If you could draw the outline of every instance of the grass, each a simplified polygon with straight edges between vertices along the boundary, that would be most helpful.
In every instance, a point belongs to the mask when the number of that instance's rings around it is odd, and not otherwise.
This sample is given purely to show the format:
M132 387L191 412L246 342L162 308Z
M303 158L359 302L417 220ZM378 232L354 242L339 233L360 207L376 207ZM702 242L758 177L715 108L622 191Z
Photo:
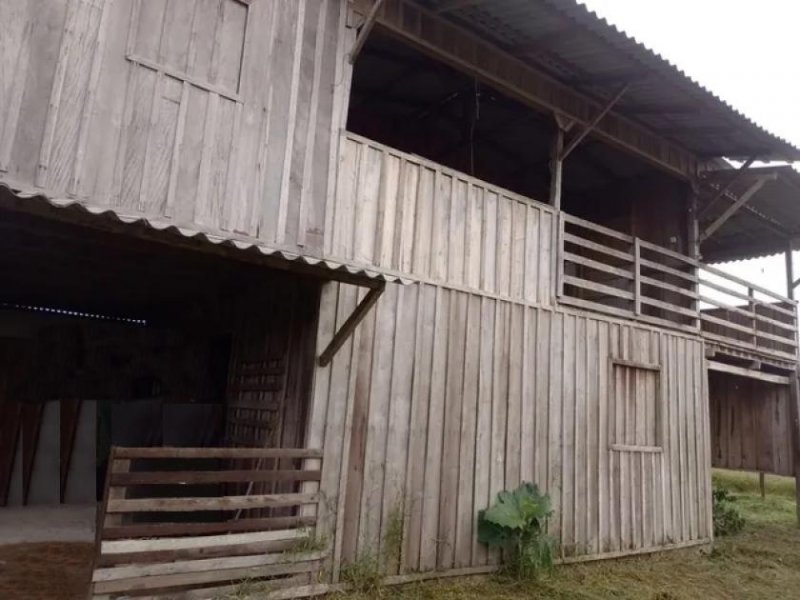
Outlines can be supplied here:
M714 600L757 600L800 596L800 530L796 525L793 479L767 476L767 498L761 500L757 475L725 471L714 471L714 484L728 488L736 497L736 503L746 520L745 530L737 535L716 540L713 549L689 549L639 557L558 567L552 575L537 582L525 583L505 581L495 577L479 577L426 582L402 587L385 587L368 594L352 594L340 595L351 599L422 600L519 600L525 599L558 600Z

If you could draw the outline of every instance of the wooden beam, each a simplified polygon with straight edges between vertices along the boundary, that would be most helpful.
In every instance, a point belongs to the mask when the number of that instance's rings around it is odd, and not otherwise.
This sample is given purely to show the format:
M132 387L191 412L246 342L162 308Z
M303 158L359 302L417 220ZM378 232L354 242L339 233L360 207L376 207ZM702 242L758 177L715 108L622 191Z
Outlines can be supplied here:
M486 0L443 0L438 6L433 9L436 14L441 14L458 10L479 4Z
M385 289L385 282L382 282L379 286L371 289L358 305L339 330L334 335L330 342L320 355L318 359L318 364L323 367L328 365L335 354L367 314L371 308L377 301Z
M564 145L564 130L559 126L553 139L551 148L550 171L550 189L549 202L556 210L560 210L563 178L563 161L561 157Z
M348 58L350 65L354 64L368 37L376 21L378 13L384 1L385 0L375 0L365 20L360 29L356 40Z
M730 190L731 186L738 181L749 168L756 159L756 157L751 157L741 165L725 184L715 194L708 202L701 212L698 218L701 218L706 215L715 203Z
M789 385L791 382L791 377L784 375L779 375L719 362L712 360L708 360L708 370L725 373L758 380L781 385Z
M621 98L630 86L630 81L621 86L615 94L600 110L595 116L567 145L563 150L560 156L561 161L565 160L569 155L583 140L590 133L596 128L599 123L611 110Z
M701 242L706 240L723 225L743 206L759 191L768 180L775 178L775 175L760 177L731 205L701 233L699 240Z
M795 480L796 514L798 527L800 524L800 389L798 389L798 373L794 372L791 377L790 388L791 439L792 441L793 465Z
M794 299L794 290L797 283L794 278L793 259L793 241L789 239L785 253L787 297L790 299Z

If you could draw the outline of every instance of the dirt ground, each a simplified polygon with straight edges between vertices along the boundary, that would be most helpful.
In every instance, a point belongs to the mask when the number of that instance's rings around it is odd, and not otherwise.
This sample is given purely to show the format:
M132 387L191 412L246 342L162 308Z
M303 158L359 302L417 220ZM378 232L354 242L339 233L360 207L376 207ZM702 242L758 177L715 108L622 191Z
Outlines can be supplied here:
M5 545L0 545L0 600L85 600L87 592L94 549L92 543L41 542Z

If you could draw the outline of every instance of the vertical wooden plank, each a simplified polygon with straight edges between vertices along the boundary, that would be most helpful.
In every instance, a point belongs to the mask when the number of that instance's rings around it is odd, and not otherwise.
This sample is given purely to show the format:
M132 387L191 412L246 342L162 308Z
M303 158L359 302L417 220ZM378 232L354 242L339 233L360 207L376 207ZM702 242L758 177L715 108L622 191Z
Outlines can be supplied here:
M549 437L549 407L550 381L552 374L550 367L551 361L550 333L552 322L552 312L536 309L536 327L537 337L534 351L536 355L535 386L535 444L534 467L535 472L534 481L543 489L548 489L548 459Z
M506 433L506 465L505 484L507 489L514 489L519 486L521 465L522 379L523 366L522 359L522 348L524 340L523 306L518 304L509 304L508 353L508 373Z
M560 313L553 313L551 319L550 340L550 353L548 403L548 465L547 488L553 507L560 507L562 503L561 485L562 453L562 413L565 396L562 385L565 368L565 354L568 349L565 339L565 325L566 317ZM560 536L561 530L561 511L557 511L549 523L548 530L551 535Z
M372 349L372 372L370 378L364 464L364 482L360 499L359 556L381 556L382 522L384 499L384 487L387 465L397 457L386 457L389 419L393 408L390 406L394 342L399 298L399 286L392 286L384 292L373 310L375 320Z
M449 229L449 224L454 183L454 177L437 169L435 180L432 219L432 225L430 259L430 274L436 281L443 282L447 280L450 250Z
M414 235L416 219L416 201L419 194L420 166L407 160L403 160L401 168L401 180L400 191L398 195L397 240L394 252L395 262L394 267L402 272L411 272L414 243Z
M452 197L450 206L448 255L449 259L447 279L451 284L463 285L465 273L465 248L467 244L471 244L476 242L465 239L468 214L468 185L466 181L454 177L452 181Z
M429 168L422 166L419 177L419 188L416 206L416 228L414 233L413 266L413 272L423 277L429 275L431 266L431 253L433 218L433 207L435 200L437 178L436 172Z
M498 201L497 210L497 255L496 262L497 292L502 295L506 296L510 296L510 287L512 256L512 238L513 216L512 207L513 201L506 196L500 196Z
M444 418L441 457L440 497L438 535L437 568L448 569L454 567L455 555L459 482L460 476L469 477L469 473L459 473L459 463L464 376L465 343L468 295L460 292L451 292L450 296L449 321L447 329L446 378L444 402Z
M421 549L423 537L423 511L427 489L425 483L429 413L431 401L431 383L433 364L433 354L438 288L428 285L421 285L419 289L419 300L417 306L416 331L414 351L418 359L414 363L414 376L412 394L411 427L409 439L409 467L406 486L406 500L407 524L404 537L404 565L409 570L419 570Z
M540 301L538 296L539 290L540 246L539 233L540 229L539 224L541 211L538 207L530 205L525 212L525 262L524 285L524 299L529 302L536 303Z
M527 224L526 219L527 211L525 202L514 201L511 203L512 223L511 257L510 274L510 296L516 299L520 299L524 298L524 290L527 264L526 261L526 232Z
M456 519L456 530L455 567L466 567L473 565L473 538L476 534L474 527L477 516L473 496L478 477L476 452L478 448L477 432L480 358L481 298L471 293L468 297L466 324L464 369L463 370L463 405L461 419L459 458L459 474Z
M536 347L537 341L537 311L527 306L523 306L523 313L521 370L522 388L521 392L520 431L521 440L520 445L520 480L530 482L536 482L535 462L536 428L536 380L538 380Z
M483 251L482 284L483 289L489 292L496 292L496 287L497 226L498 204L498 197L497 193L485 190L484 195L483 228Z
M509 304L499 300L495 305L494 324L495 322L494 339L492 397L491 455L490 472L490 499L494 498L496 494L506 488L505 480L506 470L506 431L508 380L508 346ZM491 558L496 560L498 556L493 552Z
M479 510L487 508L491 501L492 433L492 417L493 365L496 318L495 300L485 297L480 297L480 324L478 345L479 357L477 386L478 390L476 435L475 440L474 495L474 508L476 515ZM477 537L473 535L473 565L485 565L489 557L485 546L477 542Z
M628 550L633 548L631 476L630 470L631 458L630 453L617 453L620 466L619 478L620 528L621 550ZM629 436L633 429L631 414L631 395L629 369L616 369L618 396L616 416L616 440L624 440L628 443L632 443ZM620 350L622 359L630 359L629 345L630 341L630 326L621 326L620 339Z
M398 286L397 318L394 324L393 360L391 382L391 395L385 455L386 459L382 514L381 552L387 563L387 573L396 574L402 569L404 550L402 546L405 537L397 538L398 529L401 535L405 529L408 511L406 485L409 469L408 460L410 452L409 443L410 439L412 395L416 353L408 351L417 346L417 328L416 319L419 287L414 286Z
M563 380L561 446L562 458L561 527L562 553L565 557L574 555L576 542L575 531L576 506L575 501L576 445L576 416L578 393L578 374L579 366L577 358L579 353L579 341L584 332L585 319L568 314L564 316L564 342L563 351L564 355L562 376Z
M540 252L538 274L538 302L544 305L549 305L553 303L554 291L555 270L553 244L558 240L554 233L557 220L552 212L542 209L539 224L539 246Z
M598 328L597 373L598 379L597 442L597 490L598 496L597 527L598 542L596 547L598 552L609 552L612 546L610 519L611 478L609 466L611 453L609 449L608 424L611 419L610 401L608 392L610 383L608 379L609 366L609 331L612 325L600 320Z
M693 350L694 341L686 340L685 355L686 394L687 434L687 470L689 511L688 511L690 539L697 539L698 513L698 500L697 477L698 466L697 457L697 438L698 432L696 426L696 409L697 401L696 397L695 370Z
M365 146L358 192L355 203L354 220L352 225L353 239L352 246L354 250L352 259L361 264L372 264L374 257L376 238L376 230L378 223L378 205L384 183L384 169L387 158L386 153L370 146Z
M442 460L442 440L443 436L446 375L446 365L450 296L454 292L436 287L436 308L430 389L430 402L429 406L426 456L421 534L420 570L431 570L436 568L439 548L439 509Z
M676 347L677 405L678 421L677 419L679 468L678 488L680 496L681 542L690 539L688 502L688 490L687 471L688 467L687 458L687 440L686 393L686 341L681 338L676 338Z
M607 551L619 551L622 545L621 522L622 505L621 498L621 462L620 453L609 451L608 507L609 529L609 544ZM609 445L617 442L619 434L620 411L622 387L615 370L609 361L605 368L609 375L608 388L609 392L607 430L607 438ZM609 358L619 356L620 335L619 334L620 326L615 323L610 325L609 346Z
M584 439L583 449L585 453L583 477L584 477L582 506L586 516L585 532L580 539L587 553L597 553L599 549L599 532L598 521L601 509L597 475L600 468L600 456L606 448L599 447L598 424L600 417L599 405L600 399L600 377L598 366L606 362L601 358L599 336L600 320L590 319L587 322L586 351L586 386L583 433Z
M383 168L376 233L374 257L374 263L387 268L392 268L394 262L393 257L397 233L399 204L402 192L401 167L402 161L399 157L386 153Z
M481 268L483 248L483 219L484 189L477 185L470 183L468 187L466 200L467 204L467 217L465 253L465 283L469 288L479 289L481 285Z

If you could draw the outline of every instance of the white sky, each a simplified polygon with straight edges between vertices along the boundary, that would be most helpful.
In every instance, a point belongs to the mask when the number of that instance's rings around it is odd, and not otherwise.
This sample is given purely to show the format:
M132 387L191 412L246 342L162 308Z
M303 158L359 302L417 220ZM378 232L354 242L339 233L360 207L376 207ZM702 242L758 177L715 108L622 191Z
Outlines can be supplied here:
M800 16L800 0L614 0L581 0L588 7L677 66L697 81L766 129L800 146L800 52L798 47ZM726 265L724 269L777 292L785 294L785 273L783 256ZM796 252L794 257L796 276L800 275L800 257Z

